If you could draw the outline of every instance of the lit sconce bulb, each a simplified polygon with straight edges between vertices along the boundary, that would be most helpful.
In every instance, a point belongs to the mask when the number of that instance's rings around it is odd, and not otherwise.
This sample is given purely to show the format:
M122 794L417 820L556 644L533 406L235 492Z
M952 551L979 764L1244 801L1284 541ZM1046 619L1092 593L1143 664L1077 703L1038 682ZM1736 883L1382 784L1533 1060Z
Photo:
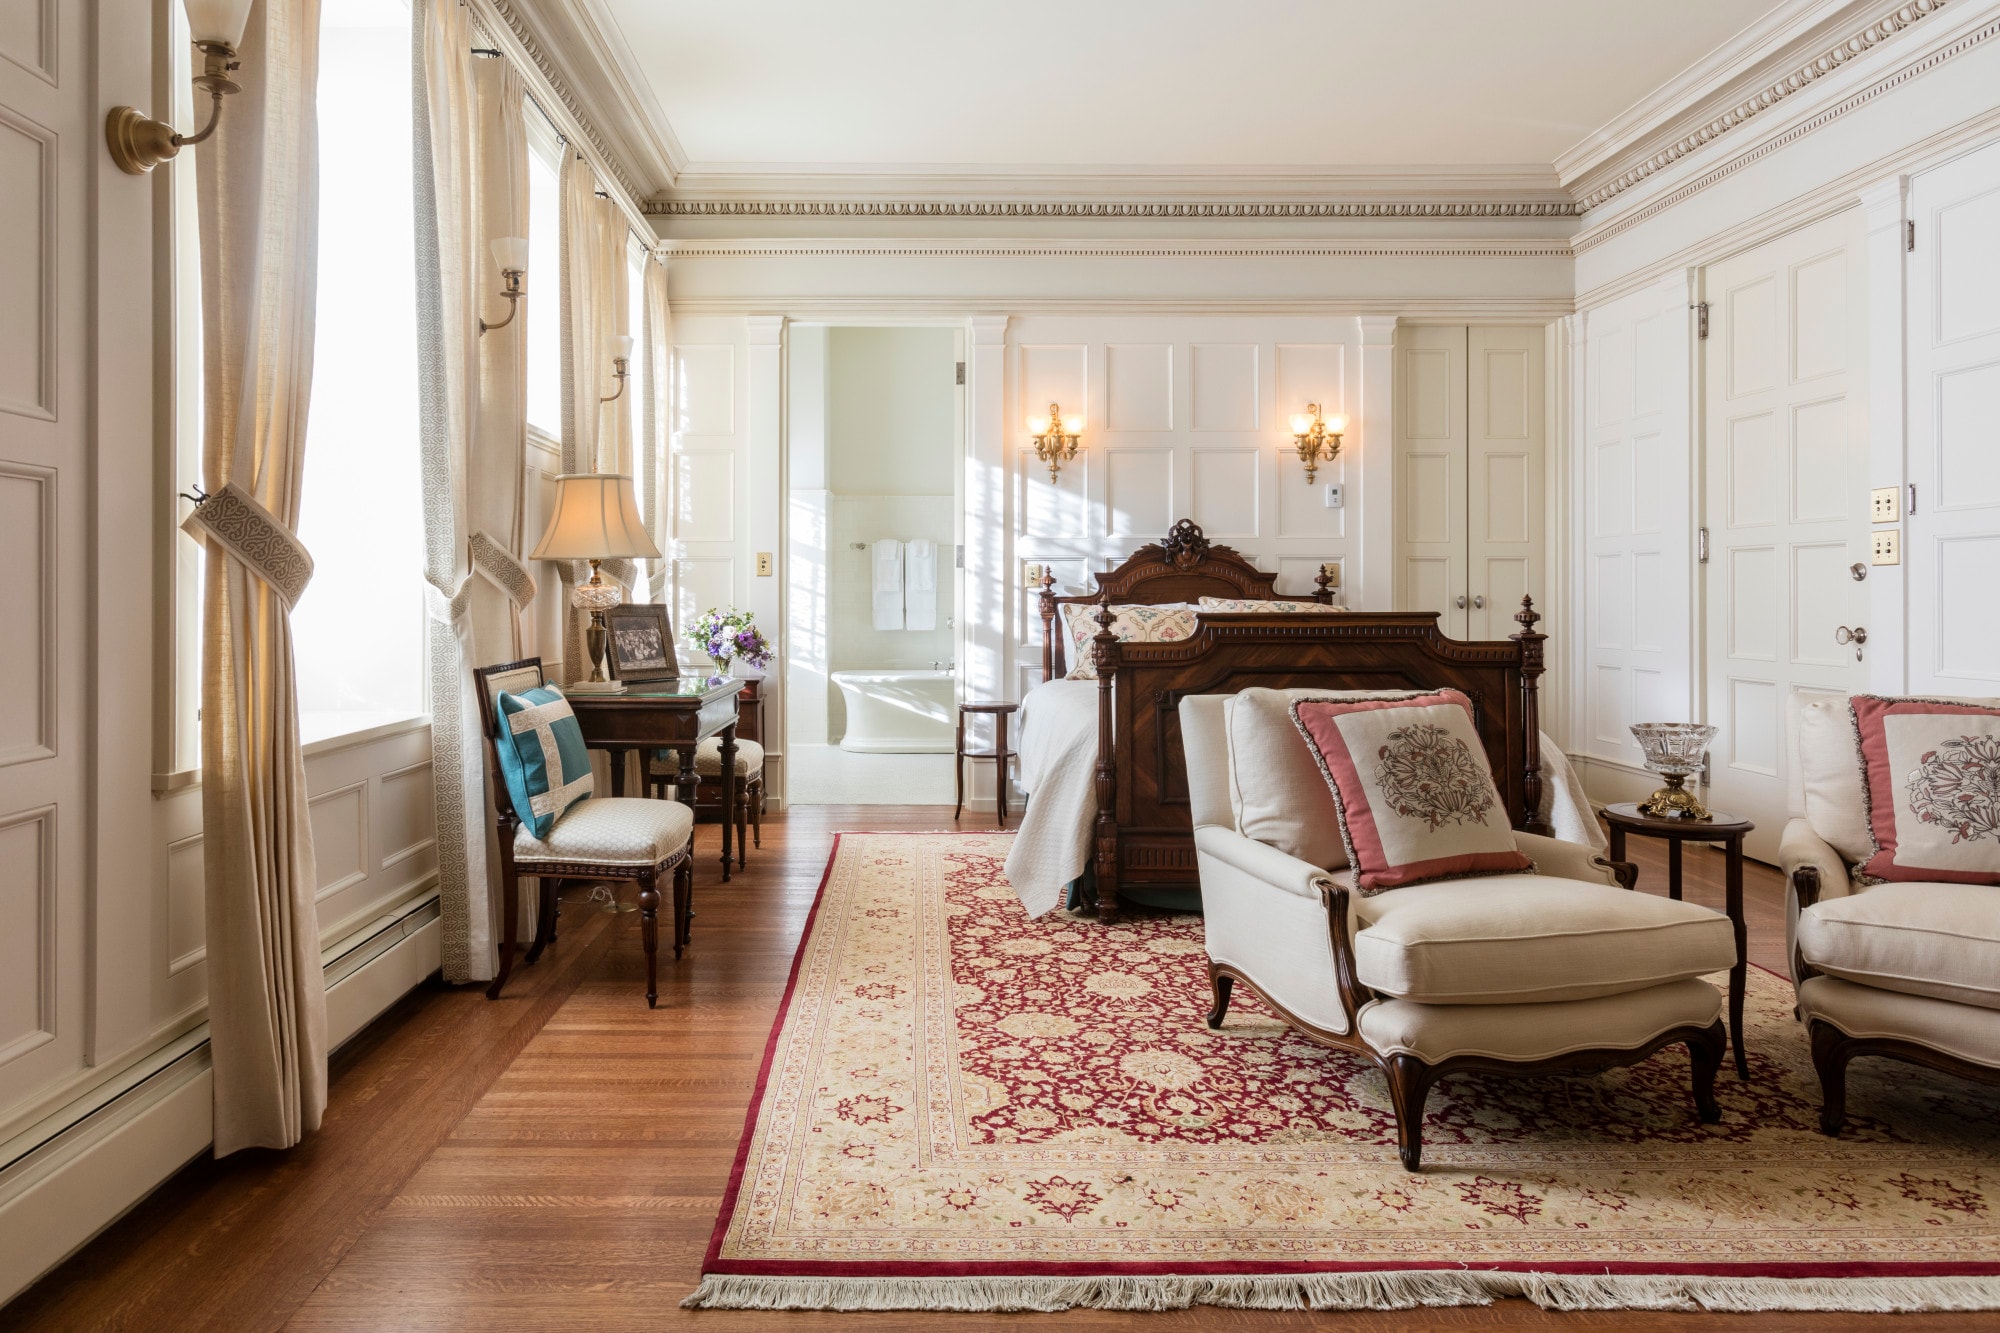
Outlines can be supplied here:
M1343 434L1347 428L1348 418L1343 414L1338 414L1326 420L1326 427L1329 432L1335 434Z
M1051 418L1046 415L1035 415L1027 418L1026 426L1029 433L1036 436L1043 436L1049 433L1051 426Z
M1310 413L1295 413L1290 416L1289 421L1292 435L1305 435L1311 431L1315 419Z
M1063 418L1063 432L1070 435L1080 435L1083 429L1084 421L1082 415L1068 415Z

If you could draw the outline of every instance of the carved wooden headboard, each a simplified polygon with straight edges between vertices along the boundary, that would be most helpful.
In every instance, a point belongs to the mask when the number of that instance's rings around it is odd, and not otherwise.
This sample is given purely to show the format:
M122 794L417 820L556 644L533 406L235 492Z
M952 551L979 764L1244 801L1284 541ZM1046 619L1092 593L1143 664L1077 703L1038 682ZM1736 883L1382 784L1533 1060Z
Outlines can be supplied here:
M1053 575L1045 571L1040 591L1040 613L1043 624L1043 680L1067 675L1067 635L1061 623L1059 607L1066 604L1098 604L1107 597L1112 605L1157 605L1196 601L1203 596L1263 601L1274 600L1275 573L1261 572L1231 547L1212 544L1192 520L1178 520L1162 541L1142 546L1114 570L1096 575L1097 591L1085 594L1057 596ZM1329 577L1322 571L1314 601L1330 602Z

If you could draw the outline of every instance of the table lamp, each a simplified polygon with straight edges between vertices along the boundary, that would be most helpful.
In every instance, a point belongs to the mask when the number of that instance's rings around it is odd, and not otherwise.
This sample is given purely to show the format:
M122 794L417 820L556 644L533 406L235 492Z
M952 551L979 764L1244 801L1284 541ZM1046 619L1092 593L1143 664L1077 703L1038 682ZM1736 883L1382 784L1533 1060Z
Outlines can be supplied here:
M603 613L623 600L619 585L602 579L598 566L605 559L661 558L661 553L643 526L630 476L622 474L564 474L556 479L557 492L551 518L530 558L554 560L589 560L591 577L572 591L572 605L589 611L592 619L585 636L585 645L592 664L588 682L570 688L607 693L622 690L622 684L607 681L602 666L608 635Z

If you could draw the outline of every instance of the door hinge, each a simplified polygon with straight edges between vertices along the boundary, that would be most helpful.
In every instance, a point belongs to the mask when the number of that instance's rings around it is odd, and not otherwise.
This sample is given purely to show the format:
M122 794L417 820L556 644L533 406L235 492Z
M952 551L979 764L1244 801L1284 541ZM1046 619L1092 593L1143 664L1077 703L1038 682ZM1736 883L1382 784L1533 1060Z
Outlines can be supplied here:
M963 360L956 363L956 384L963 386L966 382L966 364Z
M1916 228L1914 220L1906 220L1904 226L1906 252L1914 252L1916 245Z
M1706 526L1698 527L1697 542L1698 563L1709 563L1709 531Z
M1917 484L1911 483L1908 487L1907 511L1911 516L1917 512Z
M1694 305L1697 317L1697 335L1699 340L1705 340L1709 338L1710 324L1710 304L1704 301Z

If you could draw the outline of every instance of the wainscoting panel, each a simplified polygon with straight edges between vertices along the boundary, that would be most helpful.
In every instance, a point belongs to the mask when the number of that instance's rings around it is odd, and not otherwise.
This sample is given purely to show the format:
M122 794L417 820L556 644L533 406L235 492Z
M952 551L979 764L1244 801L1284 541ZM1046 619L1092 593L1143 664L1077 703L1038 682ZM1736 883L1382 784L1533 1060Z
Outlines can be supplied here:
M1341 414L1348 399L1346 381L1346 348L1338 344L1281 344L1275 347L1276 406L1281 426L1287 426L1290 414L1304 411L1309 404L1320 405L1323 415Z
M1189 348L1191 370L1192 424L1195 431L1256 431L1259 427L1258 347L1254 344L1192 343Z
M735 452L727 447L693 446L674 454L674 493L687 499L677 516L677 534L683 542L732 543L735 539L736 491Z
M0 766L53 756L56 687L53 582L56 575L54 546L56 477L53 470L0 459L0 568L8 572L0 587L0 678L10 682L11 701L0 713Z
M54 855L55 807L45 806L0 818L0 1067L54 1040L57 1021L57 911Z
M1173 430L1174 379L1172 343L1150 343L1146 344L1109 344L1105 345L1106 415L1104 429L1111 431L1167 432Z
M1170 528L1178 512L1175 488L1175 450L1170 447L1145 447L1108 446L1103 449L1106 471L1103 536L1152 540Z
M728 436L735 431L735 348L728 345L676 345L674 356L674 434Z
M54 280L57 259L55 149L52 132L27 117L0 106L0 178L9 184L0 194L0 412L53 420L55 411Z
M1082 414L1087 430L1104 424L1092 411L1088 369L1089 347L1082 344L1024 345L1019 348L1019 392L1017 396L1021 419L1044 412L1050 403L1057 404L1064 415Z
M318 883L317 898L320 902L366 879L370 863L367 782L358 782L313 796L309 800Z
M1192 474L1188 509L1195 520L1213 541L1254 541L1261 535L1258 475L1259 451L1253 447L1198 446L1191 449Z

